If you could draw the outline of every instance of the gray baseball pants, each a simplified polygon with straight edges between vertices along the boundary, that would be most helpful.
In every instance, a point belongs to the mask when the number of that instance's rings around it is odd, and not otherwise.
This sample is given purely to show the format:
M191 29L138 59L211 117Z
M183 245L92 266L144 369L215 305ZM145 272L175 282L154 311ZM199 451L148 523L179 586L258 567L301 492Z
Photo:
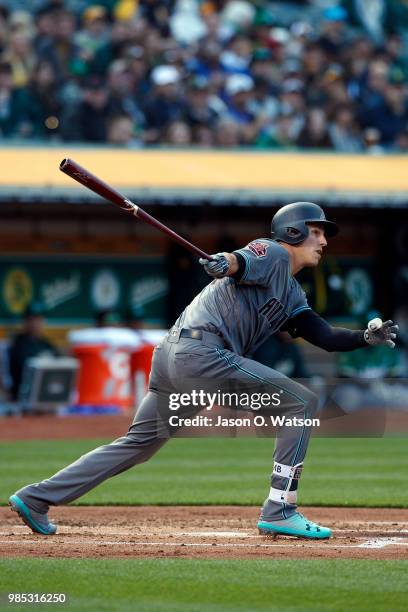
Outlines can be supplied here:
M186 392L192 380L203 390L214 389L214 382L238 381L244 384L250 383L253 391L258 384L272 393L283 390L279 413L291 418L312 418L317 412L317 397L305 387L276 371L250 359L240 356L225 348L222 339L214 334L203 332L203 340L179 337L177 331L173 336L169 334L154 351L148 391L140 406L126 435L86 454L48 479L22 488L17 493L26 504L37 512L47 512L50 505L60 505L69 503L83 495L105 480L149 459L177 431L177 427L166 428L166 415L175 414L169 412L169 394ZM277 520L291 516L296 511L296 492L300 470L307 448L312 427L305 425L287 427L283 425L278 430L274 454L274 467L271 479L271 492L264 503L261 517L266 520ZM190 409L189 416L202 409Z

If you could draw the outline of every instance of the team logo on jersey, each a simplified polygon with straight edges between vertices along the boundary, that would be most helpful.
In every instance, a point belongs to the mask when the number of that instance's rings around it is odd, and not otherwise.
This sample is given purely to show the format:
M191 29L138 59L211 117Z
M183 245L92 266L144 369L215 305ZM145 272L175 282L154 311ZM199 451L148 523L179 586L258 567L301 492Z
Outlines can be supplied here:
M254 241L254 242L249 243L247 247L250 251L254 253L256 257L265 257L267 253L267 251L268 245L264 243L258 241Z
M259 313L265 317L266 317L270 327L274 329L279 329L288 316L283 305L280 301L273 297L268 300L259 310Z

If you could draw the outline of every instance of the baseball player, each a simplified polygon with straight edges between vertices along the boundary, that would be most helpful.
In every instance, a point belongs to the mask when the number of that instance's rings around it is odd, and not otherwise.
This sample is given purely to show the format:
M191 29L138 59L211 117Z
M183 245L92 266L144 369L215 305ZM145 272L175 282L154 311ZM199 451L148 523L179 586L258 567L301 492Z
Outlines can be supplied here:
M356 331L331 326L310 308L304 293L294 276L305 266L313 267L319 264L328 239L339 233L336 224L327 220L322 209L314 203L298 202L281 207L272 219L272 237L258 239L232 253L218 253L210 260L199 260L206 271L214 280L205 287L185 309L167 335L154 352L148 390L126 435L85 455L50 478L23 488L10 497L10 505L33 531L48 535L56 533L56 526L48 521L48 506L66 504L80 497L106 479L149 459L168 439L160 434L158 424L163 403L170 394L185 389L185 379L199 380L204 390L215 380L234 380L261 385L273 392L282 392L281 410L289 417L297 417L304 421L313 417L317 410L317 397L306 387L247 357L271 334L284 330L328 351L348 351L369 345L382 344L393 347L398 327L390 321L383 323L378 319L365 330ZM297 511L297 488L312 428L304 424L289 429L284 425L277 431L270 491L262 507L258 527L261 534L283 534L316 539L330 538L332 531L309 520Z

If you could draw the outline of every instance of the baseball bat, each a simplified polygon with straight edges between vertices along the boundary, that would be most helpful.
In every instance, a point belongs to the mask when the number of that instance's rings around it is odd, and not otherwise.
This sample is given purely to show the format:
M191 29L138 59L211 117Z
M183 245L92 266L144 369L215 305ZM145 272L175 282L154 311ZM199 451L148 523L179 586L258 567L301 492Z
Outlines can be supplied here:
M195 255L208 260L212 259L210 255L203 251L163 224L113 188L71 159L67 158L61 161L59 168L63 172L81 184L123 210L130 213L154 227L165 234Z

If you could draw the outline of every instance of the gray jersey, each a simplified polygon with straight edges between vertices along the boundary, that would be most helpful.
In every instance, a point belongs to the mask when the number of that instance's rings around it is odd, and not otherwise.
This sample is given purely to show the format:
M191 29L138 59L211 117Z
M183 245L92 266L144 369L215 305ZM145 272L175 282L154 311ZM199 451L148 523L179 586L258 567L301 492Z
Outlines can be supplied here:
M240 355L252 354L270 335L278 331L287 319L291 318L302 311L310 308L303 290L291 274L289 255L285 249L276 242L269 239L262 238L251 242L245 247L236 251L245 259L245 268L239 282L230 277L214 280L202 290L183 312L175 323L177 327L203 330L221 334L230 349Z

